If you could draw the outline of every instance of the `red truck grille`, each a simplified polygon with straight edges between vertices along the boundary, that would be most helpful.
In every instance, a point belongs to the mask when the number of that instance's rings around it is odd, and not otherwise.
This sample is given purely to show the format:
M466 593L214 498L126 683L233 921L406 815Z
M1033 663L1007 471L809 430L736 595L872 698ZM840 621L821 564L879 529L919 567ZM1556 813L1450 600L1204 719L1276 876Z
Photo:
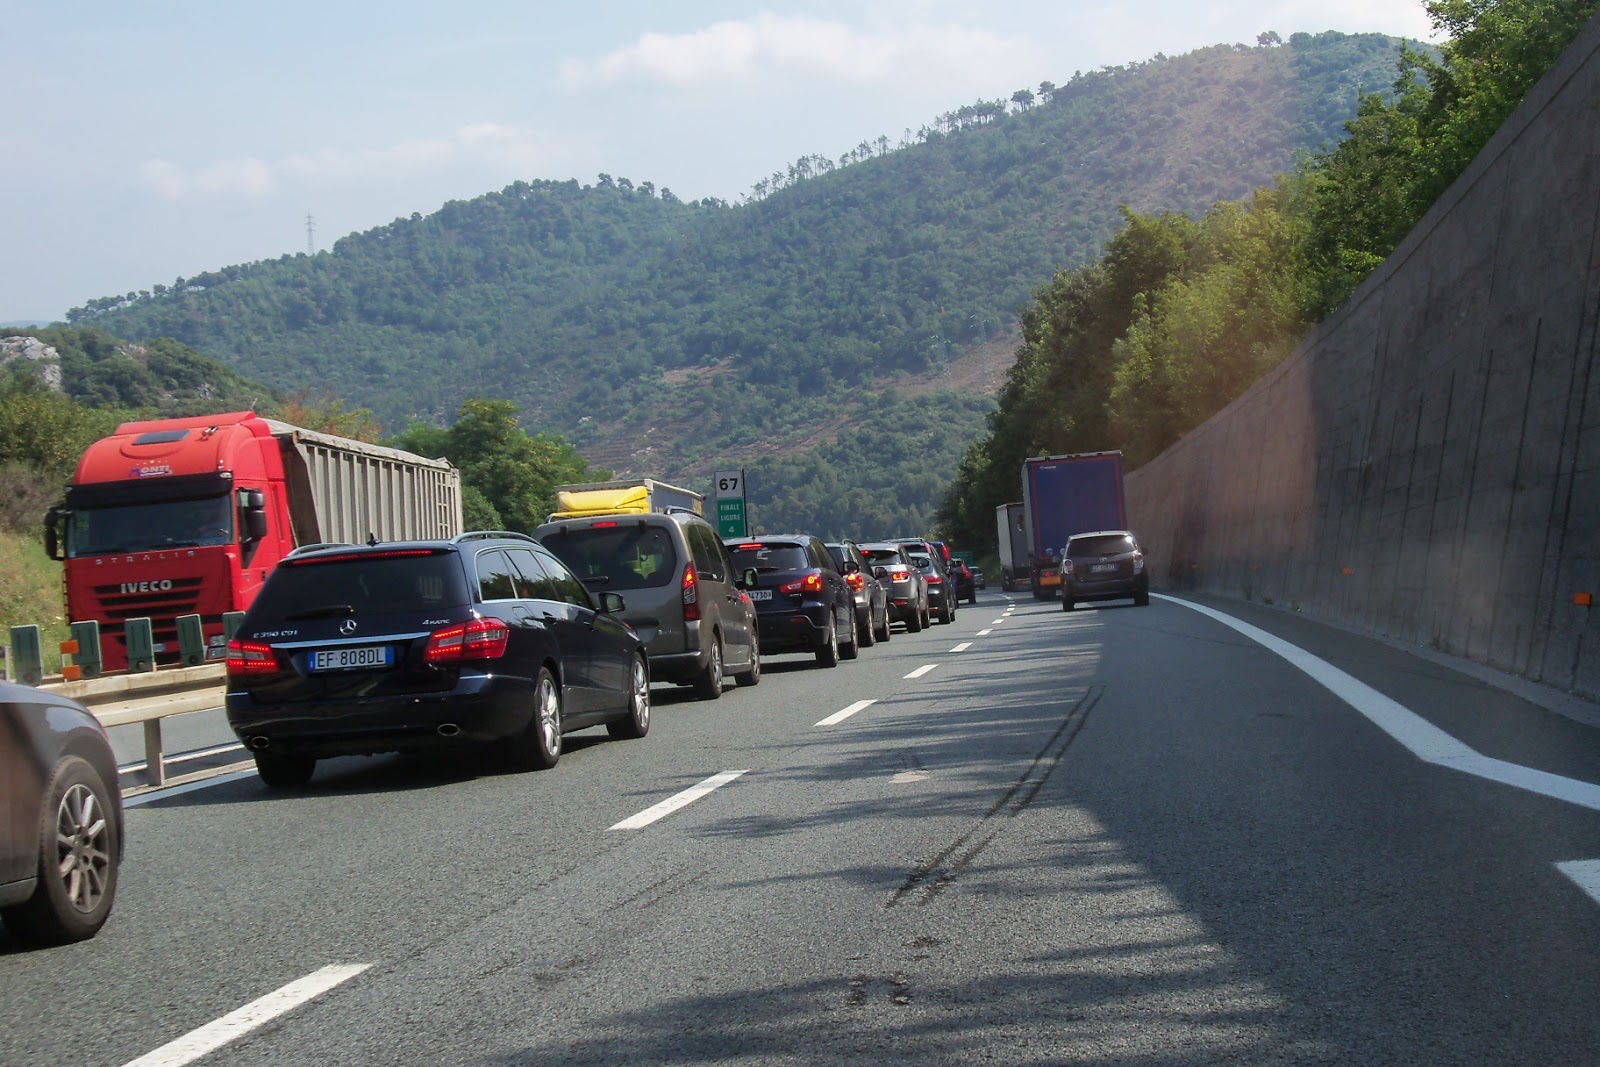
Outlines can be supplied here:
M179 616L198 613L202 579L194 577L159 582L160 588L150 588L158 583L140 583L142 588L132 589L122 584L96 585L91 591L98 608L91 617L99 616L103 641L120 652L121 662L126 663L125 621L130 618L147 617L151 619L154 640L158 646L166 645L166 651L157 655L158 662L174 662L178 656L176 620Z

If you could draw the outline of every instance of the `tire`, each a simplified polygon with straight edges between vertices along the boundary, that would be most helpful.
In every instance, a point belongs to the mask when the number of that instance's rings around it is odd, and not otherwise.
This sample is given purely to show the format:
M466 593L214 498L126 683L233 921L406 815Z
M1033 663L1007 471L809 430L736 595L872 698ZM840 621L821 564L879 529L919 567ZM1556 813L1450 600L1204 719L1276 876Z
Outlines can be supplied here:
M720 636L714 635L707 666L695 679L693 685L696 696L703 700L714 700L720 697L724 688L723 671L723 657Z
M876 637L879 642L888 642L891 638L891 624L887 605L885 605L881 626L876 632Z
M1070 612L1074 610L1075 606L1075 601L1071 596L1063 595L1062 600L1062 610L1065 612Z
M908 633L919 633L923 627L921 619L922 612L914 606L910 615L906 620L906 629Z
M625 717L609 721L606 725L608 734L612 739L627 740L643 738L649 732L651 711L650 698L650 680L647 662L642 654L635 657L630 674L630 689L628 703L628 713Z
M760 683L761 673L759 653L759 641L757 635L752 631L751 660L747 671L733 675L738 687L754 686Z
M849 612L850 623L848 628L850 632L850 640L848 644L840 643L839 648L840 659L853 660L858 657L860 649L858 630L858 622L854 607L852 602Z
M515 740L515 753L518 763L529 769L548 770L558 763L562 750L562 715L560 690L548 668L541 667L536 683L533 717L524 731Z
M1136 588L1134 596L1134 602L1136 606L1149 606L1150 600L1150 594L1148 585L1144 585Z
M37 947L70 943L93 937L109 918L118 879L121 826L114 813L109 790L91 764L77 756L67 756L57 764L46 788L37 834L38 859L37 884L30 899L0 911L7 929L18 942Z
M317 760L313 757L266 752L257 752L254 757L259 778L269 789L291 789L305 786L313 776Z
M857 642L858 648L871 647L876 644L878 637L873 624L870 602L865 623L863 624L858 615L857 620Z
M977 594L975 589L968 594L967 603L971 605L976 605L977 601Z
M943 624L947 625L953 622L955 609L948 599L941 606L939 616L939 621Z
M923 630L930 629L933 624L933 614L930 606L925 602L921 612L921 623Z
M836 623L830 616L827 634L823 646L816 650L816 661L819 666L827 668L837 667L840 661L840 649L838 644Z

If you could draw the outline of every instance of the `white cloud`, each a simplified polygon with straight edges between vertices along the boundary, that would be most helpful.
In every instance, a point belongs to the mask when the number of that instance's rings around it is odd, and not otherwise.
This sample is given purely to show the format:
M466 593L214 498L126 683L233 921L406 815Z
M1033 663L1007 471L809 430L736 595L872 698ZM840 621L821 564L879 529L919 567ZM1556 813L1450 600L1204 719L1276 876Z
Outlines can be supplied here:
M862 31L847 25L801 16L784 16L762 13L745 20L717 22L701 30L682 34L645 33L632 43L591 61L567 59L559 67L558 84L571 91L632 81L685 85L745 80L777 70L810 71L847 83L879 83L914 72L1005 69L1032 53L1030 47L987 30L954 26L904 27L891 32Z
M511 166L522 172L532 170L548 156L545 143L532 129L493 123L471 123L448 135L404 141L392 145L356 150L325 148L268 161L252 158L218 161L191 168L163 159L150 159L137 167L140 184L161 198L173 201L205 199L258 199L275 194L288 185L313 186L352 185L405 179L423 173L460 165Z

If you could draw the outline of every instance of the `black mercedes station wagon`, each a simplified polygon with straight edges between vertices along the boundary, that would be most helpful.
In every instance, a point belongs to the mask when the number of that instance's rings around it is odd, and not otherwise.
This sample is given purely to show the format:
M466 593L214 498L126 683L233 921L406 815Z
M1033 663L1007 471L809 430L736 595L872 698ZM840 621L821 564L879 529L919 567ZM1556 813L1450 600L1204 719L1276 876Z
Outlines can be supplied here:
M604 724L613 738L644 737L650 721L649 663L640 638L617 617L625 605L619 593L601 593L598 602L558 559L531 538L512 532L472 532L447 541L392 542L366 546L320 546L291 553L271 573L228 647L226 708L231 727L254 756L261 780L275 788L308 782L318 757L459 748L475 743L500 743L524 767L551 768L561 756L563 733Z

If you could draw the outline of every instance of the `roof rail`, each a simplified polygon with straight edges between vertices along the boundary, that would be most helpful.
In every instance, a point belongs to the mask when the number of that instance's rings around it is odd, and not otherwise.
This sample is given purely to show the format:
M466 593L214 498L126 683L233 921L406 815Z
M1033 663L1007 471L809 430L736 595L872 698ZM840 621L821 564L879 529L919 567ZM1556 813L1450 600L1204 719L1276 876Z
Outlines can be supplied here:
M455 544L473 540L490 539L518 539L538 543L531 535L519 532L502 530L480 530L462 533L450 539L449 543Z

